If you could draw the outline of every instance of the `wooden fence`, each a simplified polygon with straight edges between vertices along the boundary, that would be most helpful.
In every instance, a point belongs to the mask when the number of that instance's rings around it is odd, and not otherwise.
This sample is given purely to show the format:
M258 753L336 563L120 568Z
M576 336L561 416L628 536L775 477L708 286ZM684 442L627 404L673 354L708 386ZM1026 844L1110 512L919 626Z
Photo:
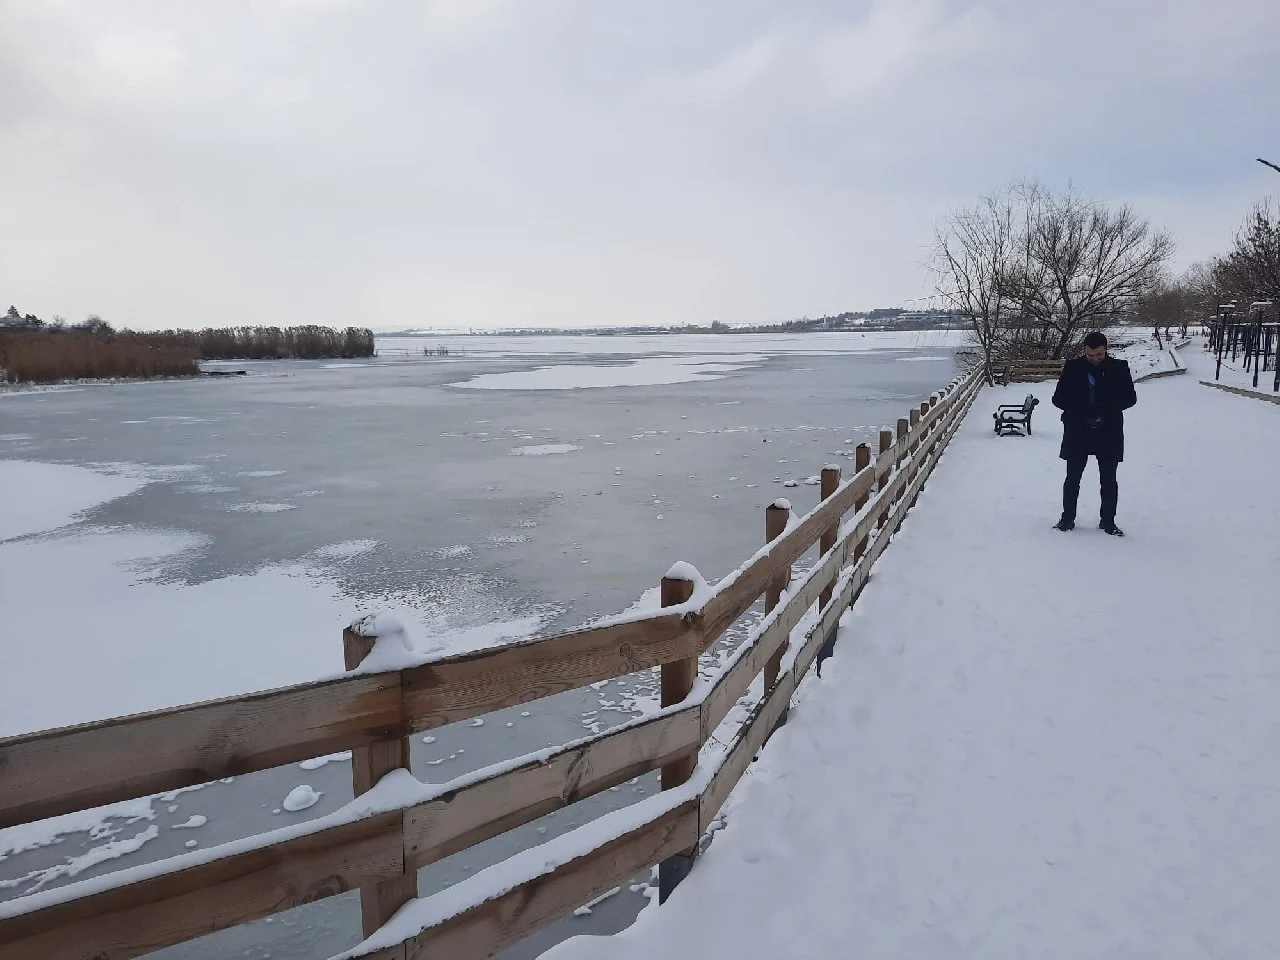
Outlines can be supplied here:
M1034 382L1055 379L1060 375L1063 367L1064 360L1033 360L1029 359L1010 362L995 366L994 378L997 383L1007 384L1015 382Z
M356 800L332 814L253 837L0 903L0 957L4 960L122 960L359 888L366 939L343 958L470 960L496 952L659 862L664 895L692 863L698 840L785 712L799 681L833 640L841 614L852 604L982 385L978 372L953 382L879 437L877 456L860 444L853 477L842 480L838 466L823 470L820 504L796 523L781 500L766 511L768 543L736 572L697 592L679 566L661 583L664 610L397 670L360 673L222 700L0 740L0 828L351 749ZM421 783L409 774L408 737L412 734L655 666L662 669L662 710L570 744L493 765L441 786ZM501 862L433 896L417 899L417 869L654 769L660 770L663 791ZM697 682L697 657L764 596L766 616L712 678ZM343 646L349 672L368 654L376 641L348 628ZM792 583L792 564L817 543L822 556L804 576ZM764 695L748 709L744 697L762 672ZM808 614L813 624L793 646L790 638Z

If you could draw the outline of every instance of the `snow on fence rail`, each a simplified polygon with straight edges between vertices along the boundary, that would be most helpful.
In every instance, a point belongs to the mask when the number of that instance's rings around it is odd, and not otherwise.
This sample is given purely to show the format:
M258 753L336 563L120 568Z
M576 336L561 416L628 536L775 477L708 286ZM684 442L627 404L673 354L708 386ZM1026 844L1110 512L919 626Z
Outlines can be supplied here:
M377 622L343 632L348 673L339 678L107 721L0 740L0 827L352 749L356 798L342 809L315 820L0 903L0 958L123 960L359 887L366 940L343 958L487 957L660 861L664 894L690 866L698 840L784 713L798 682L830 643L842 612L851 605L982 385L978 371L956 381L880 435L878 456L861 444L853 477L840 483L839 467L823 470L822 503L797 523L784 500L770 506L770 542L733 573L709 588L689 565L677 564L663 580L663 611L620 617L576 631L411 665L398 665L376 638ZM587 738L492 765L443 784L423 784L408 773L408 735L657 665L662 668L663 709ZM662 792L505 860L431 897L416 898L417 869L651 770L662 770ZM767 615L712 679L697 680L697 657L764 594ZM791 565L817 542L823 556L801 580L791 584ZM741 702L762 670L766 680L762 698L743 720ZM713 737L722 722L740 722L734 732Z

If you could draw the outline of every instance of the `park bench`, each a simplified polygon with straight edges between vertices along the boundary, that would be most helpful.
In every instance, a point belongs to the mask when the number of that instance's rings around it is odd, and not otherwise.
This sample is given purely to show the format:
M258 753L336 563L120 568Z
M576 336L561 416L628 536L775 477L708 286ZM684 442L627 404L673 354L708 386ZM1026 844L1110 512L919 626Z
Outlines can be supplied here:
M1021 436L1030 435L1031 431L1030 423L1033 411L1039 400L1029 393L1021 404L1008 404L999 406L993 416L995 423L994 432L1000 436L1016 435Z

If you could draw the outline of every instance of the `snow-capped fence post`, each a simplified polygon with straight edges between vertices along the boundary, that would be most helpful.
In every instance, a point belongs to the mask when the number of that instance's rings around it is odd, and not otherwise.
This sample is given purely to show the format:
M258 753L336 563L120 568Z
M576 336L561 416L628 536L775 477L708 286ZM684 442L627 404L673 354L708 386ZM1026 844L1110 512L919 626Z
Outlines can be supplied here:
M696 654L691 657L664 664L660 667L661 705L666 707L682 702L691 692L697 677L698 658ZM690 872L697 850L696 844L659 862L659 902L663 904L674 889ZM697 761L697 753L693 752L661 767L660 776L661 790L669 790L684 784L693 774ZM661 581L660 591L661 607L668 608L688 602L693 596L695 584L691 579L666 576Z
M407 736L401 735L351 750L353 796L359 796L369 791L388 773L398 768L410 769L410 742ZM381 928L404 903L418 896L417 870L411 867L401 876L379 883L363 884L360 889L363 936L368 937ZM343 645L345 668L351 670L359 666L370 653L378 639L376 626L378 618L364 618L343 631ZM404 721L402 704L400 729L395 733L402 734L408 730ZM400 825L402 858L404 851L403 815ZM361 629L366 622L374 629ZM389 960L395 955L387 954Z
M895 470L900 469L907 456L907 446L905 441L910 429L910 424L908 418L901 418L897 420L896 429L896 442L900 442L900 447L895 454Z

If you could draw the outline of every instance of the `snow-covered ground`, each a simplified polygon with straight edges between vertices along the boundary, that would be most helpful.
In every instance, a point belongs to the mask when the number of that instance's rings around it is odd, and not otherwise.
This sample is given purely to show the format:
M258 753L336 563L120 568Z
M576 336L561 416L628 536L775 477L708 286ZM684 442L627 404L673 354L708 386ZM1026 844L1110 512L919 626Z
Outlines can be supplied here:
M988 416L998 403L1020 400L1026 384L984 392L842 630L833 660L801 686L788 724L776 735L728 802L728 825L665 907L647 909L633 927L613 938L578 937L551 950L553 960L771 957L950 958L1225 957L1242 960L1280 957L1280 817L1280 611L1274 599L1280 561L1280 510L1273 493L1280 464L1280 408L1208 389L1189 374L1139 385L1139 403L1127 419L1127 458L1119 473L1121 540L1103 535L1090 520L1099 504L1094 470L1087 471L1077 531L1055 532L1062 474L1057 423L1044 415L1034 437L995 437ZM1033 385L1047 412L1052 383Z
M1114 351L1115 355L1124 358L1129 363L1132 375L1136 379L1176 369L1175 362L1168 346L1156 344L1154 337L1149 336Z

